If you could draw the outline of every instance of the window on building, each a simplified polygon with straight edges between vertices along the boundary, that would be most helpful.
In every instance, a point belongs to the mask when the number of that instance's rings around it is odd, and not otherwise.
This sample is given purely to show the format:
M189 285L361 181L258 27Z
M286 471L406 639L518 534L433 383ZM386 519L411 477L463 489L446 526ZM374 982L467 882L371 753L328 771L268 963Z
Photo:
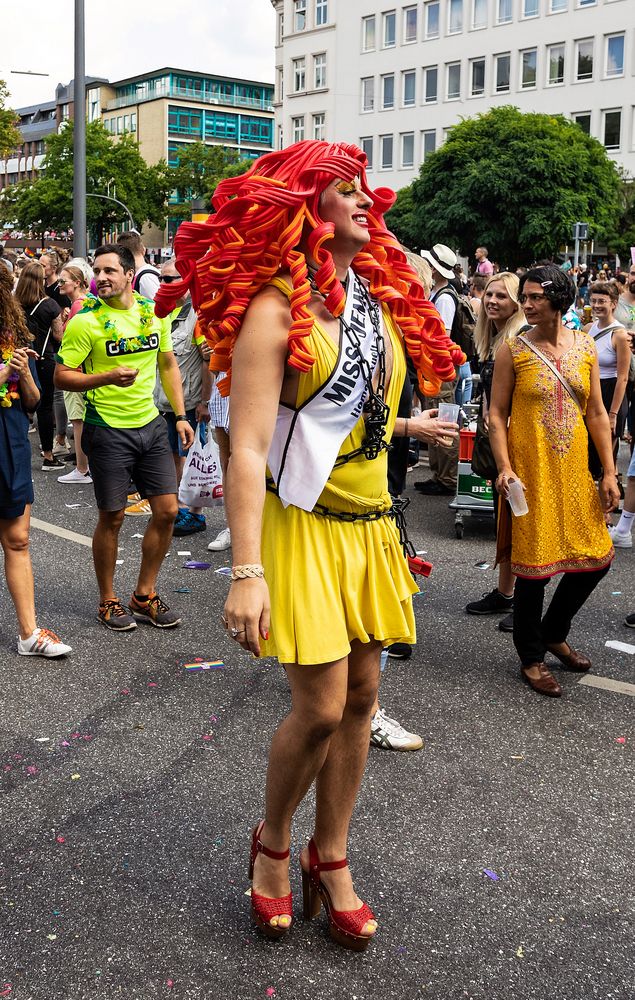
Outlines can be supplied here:
M362 105L362 112L374 111L374 77L370 77L361 79Z
M550 13L557 13L567 11L568 7L568 0L549 0L549 9Z
M435 103L438 98L438 68L436 66L424 68L424 103Z
M373 137L362 137L360 140L360 147L366 156L367 160L367 169L372 171L373 165L373 150L374 142Z
M298 142L303 141L305 137L305 119L303 115L301 116L292 117L291 121L292 125L292 142Z
M416 99L416 72L413 70L402 72L402 102L404 107L411 107L415 105Z
M594 40L593 38L576 41L576 78L578 81L591 80L593 76L593 62Z
M461 63L454 63L446 64L447 79L446 88L446 96L447 100L453 100L460 99L461 75Z
M63 121L69 120L70 116L70 106L67 102L61 105L61 117Z
M284 38L284 14L281 10L278 15L277 24L277 45L281 46Z
M315 22L316 26L322 26L328 24L328 0L315 0Z
M314 89L322 89L326 87L326 53L319 53L314 56Z
M417 33L418 11L417 5L404 8L403 13L403 22L404 44L412 43L417 41Z
M575 113L573 117L574 122L580 127L585 134L590 135L591 133L591 112Z
M449 0L449 8L448 33L460 33L463 29L463 0Z
M284 96L284 75L282 67L278 67L276 71L276 85L277 101L282 103Z
M488 0L473 0L472 7L472 28L475 29L487 27L488 19Z
M598 0L577 0L577 6L580 7L586 7L596 5L597 1Z
M512 22L512 0L497 0L497 24Z
M379 137L380 141L380 168L383 170L388 170L393 168L393 135L383 135Z
M393 10L383 14L383 47L386 48L395 46L396 42L396 12Z
M130 130L130 115L126 114L125 116L124 114L123 128L125 132L129 132Z
M607 77L613 77L622 76L624 72L624 33L606 36L606 67L605 72Z
M132 132L136 132L137 130L137 112L132 112L131 117L130 128Z
M603 118L603 142L606 149L611 150L616 150L620 148L621 142L621 110L607 110L602 112Z
M307 0L294 0L294 29L296 32L303 31L306 27L306 12L307 8L306 4Z
M440 4L439 0L428 0L424 5L425 29L425 39L435 38L439 36L440 20Z
M470 68L470 92L471 96L480 96L484 94L485 88L485 58L479 58L471 61Z
M381 77L382 110L388 110L394 108L394 74L388 74Z
M548 74L547 81L550 86L562 84L564 82L565 56L565 49L564 44L553 45L548 47L547 57L548 67Z
M325 137L325 113L313 114L313 139L323 141Z
M436 148L436 130L422 131L422 161L424 162L430 154L435 152Z
M522 18L529 18L539 16L539 0L522 0Z
M362 18L362 51L373 51L376 47L375 15Z
M294 93L301 92L306 89L306 67L305 58L303 57L292 60L293 72L293 89Z
M414 166L414 133L412 132L401 134L401 168L409 168Z
M536 87L537 79L537 48L525 50L521 53L521 89L530 89Z
M510 88L510 53L495 55L495 87L496 93L502 93L509 92Z

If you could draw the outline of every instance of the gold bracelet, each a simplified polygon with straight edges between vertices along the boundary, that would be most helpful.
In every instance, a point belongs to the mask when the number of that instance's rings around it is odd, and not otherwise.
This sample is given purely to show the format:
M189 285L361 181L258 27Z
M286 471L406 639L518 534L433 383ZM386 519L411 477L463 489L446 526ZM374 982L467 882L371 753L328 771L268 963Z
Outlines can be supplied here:
M231 576L231 580L235 581L243 579L260 578L264 578L264 567L260 564L245 564L243 565L236 565L232 566Z

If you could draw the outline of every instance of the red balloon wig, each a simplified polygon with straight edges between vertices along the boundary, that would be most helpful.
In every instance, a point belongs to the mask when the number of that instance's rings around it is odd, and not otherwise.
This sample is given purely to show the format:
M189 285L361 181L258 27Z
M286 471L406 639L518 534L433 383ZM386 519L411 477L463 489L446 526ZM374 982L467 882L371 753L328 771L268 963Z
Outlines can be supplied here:
M305 256L298 248L304 235L310 255L319 267L314 278L330 312L337 318L344 308L345 295L328 248L335 226L320 219L320 196L331 181L360 179L362 189L374 202L368 214L370 241L352 260L353 271L367 279L371 294L387 306L403 337L418 374L420 387L426 395L436 395L442 381L451 381L464 356L448 336L435 308L426 298L420 280L393 235L386 228L383 217L396 198L389 188L369 189L365 173L366 155L355 145L308 140L260 157L245 174L218 183L212 202L215 212L203 223L182 223L175 239L176 266L183 280L161 285L155 301L157 315L166 316L189 288L203 331L214 348L212 369L231 372L232 350L246 310L254 295L282 270L290 273L293 290L290 300L289 365L306 372L315 360L305 343L315 321L308 308L311 292ZM231 384L228 377L218 387L227 395Z

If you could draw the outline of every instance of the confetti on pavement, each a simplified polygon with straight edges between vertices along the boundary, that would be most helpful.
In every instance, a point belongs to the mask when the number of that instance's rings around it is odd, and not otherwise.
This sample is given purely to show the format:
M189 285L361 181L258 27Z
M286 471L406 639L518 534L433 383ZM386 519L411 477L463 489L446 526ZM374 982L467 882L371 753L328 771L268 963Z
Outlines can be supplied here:
M222 669L225 665L223 660L215 660L213 661L198 661L184 664L184 669L191 672L205 670Z
M499 881L500 877L493 871L489 869L484 869L483 872L487 877L494 881Z

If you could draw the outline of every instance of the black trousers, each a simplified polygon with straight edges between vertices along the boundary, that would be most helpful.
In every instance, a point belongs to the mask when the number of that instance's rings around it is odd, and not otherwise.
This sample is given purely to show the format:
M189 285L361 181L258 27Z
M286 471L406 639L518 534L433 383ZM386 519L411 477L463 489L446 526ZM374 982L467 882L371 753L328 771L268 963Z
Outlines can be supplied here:
M408 463L409 445L409 438L401 437L392 440L388 454L388 488L391 496L400 496L405 488ZM407 373L403 386L397 412L397 416L401 418L409 418L411 414L413 397L413 389Z
M542 615L545 587L549 579L528 579L517 576L514 593L514 620L513 641L523 666L544 661L547 644L559 644L567 640L573 619L610 567L606 566L600 570L564 573L556 588L546 613Z
M36 365L40 386L40 401L37 409L38 429L41 447L44 452L51 451L53 446L54 430L53 403L55 391L53 381L55 369L55 362L53 358L46 357L37 361Z

